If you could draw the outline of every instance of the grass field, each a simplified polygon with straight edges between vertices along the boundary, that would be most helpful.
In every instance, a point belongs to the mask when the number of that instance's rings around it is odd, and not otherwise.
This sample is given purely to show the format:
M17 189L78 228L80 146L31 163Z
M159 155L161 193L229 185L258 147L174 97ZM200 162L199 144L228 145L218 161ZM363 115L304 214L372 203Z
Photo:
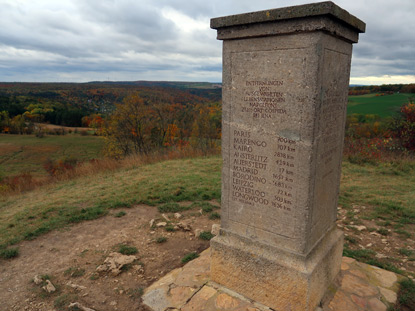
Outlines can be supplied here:
M195 202L195 209L199 201L202 207L210 200L215 199L220 202L221 160L218 156L214 157L167 161L131 169L123 169L113 172L108 172L57 183L29 192L6 198L0 198L0 249L6 245L14 244L25 239L29 240L55 229L61 228L69 224L94 219L107 214L110 209L126 207L141 203L159 206L162 211L174 211L178 202L188 201Z
M0 134L0 177L11 176L26 172L30 172L35 176L42 176L47 174L42 166L48 159L57 160L67 158L74 158L80 160L87 160L102 157L103 138L95 136L82 136L78 134L70 134L62 136L51 135L42 138L38 138L33 135L18 135Z
M349 96L349 100L348 104L347 113L350 114L356 113L359 114L374 114L378 115L382 118L388 117L396 115L402 105L403 104L408 102L408 98L414 96L414 94L397 93L392 95L378 96L375 94L370 94L358 96Z

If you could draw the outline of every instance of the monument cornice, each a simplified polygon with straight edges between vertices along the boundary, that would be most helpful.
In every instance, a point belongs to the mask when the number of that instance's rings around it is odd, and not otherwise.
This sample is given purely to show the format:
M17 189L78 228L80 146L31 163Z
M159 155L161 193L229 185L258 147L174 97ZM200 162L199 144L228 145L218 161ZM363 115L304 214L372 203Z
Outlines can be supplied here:
M365 33L366 24L362 21L330 1L323 2L273 9L241 14L233 15L215 18L211 19L210 28L218 30L222 28L248 25L262 23L290 20L307 17L320 17L325 16L335 19L352 28L359 33Z

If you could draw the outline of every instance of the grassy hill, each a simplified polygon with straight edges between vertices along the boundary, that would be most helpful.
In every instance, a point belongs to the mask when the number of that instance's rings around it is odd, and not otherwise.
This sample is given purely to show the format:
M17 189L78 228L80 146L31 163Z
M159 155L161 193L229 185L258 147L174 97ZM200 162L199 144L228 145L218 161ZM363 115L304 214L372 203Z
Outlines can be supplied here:
M221 161L219 157L210 157L184 160L176 160L138 167L103 173L54 184L23 194L0 199L0 249L6 245L13 244L25 239L29 240L55 229L63 227L70 224L93 219L106 215L110 209L128 207L138 204L158 205L164 212L175 211L178 207L177 202L189 201L194 202L194 207L213 199L220 200L220 169Z
M371 93L371 94L362 95L358 96L349 96L349 100L347 109L347 113L350 114L356 113L359 114L374 114L378 115L382 118L393 116L397 114L402 104L407 103L409 97L413 97L413 94L397 93L391 95L387 95L381 96L378 94Z

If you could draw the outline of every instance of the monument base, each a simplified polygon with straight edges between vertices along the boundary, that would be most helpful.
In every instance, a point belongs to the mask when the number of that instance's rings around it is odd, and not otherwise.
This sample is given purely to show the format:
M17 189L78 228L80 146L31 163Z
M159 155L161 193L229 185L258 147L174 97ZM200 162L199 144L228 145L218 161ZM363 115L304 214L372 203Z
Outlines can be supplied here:
M329 286L339 272L342 258L343 240L343 233L334 226L307 256L292 253L267 245L221 230L221 234L215 238L211 240L211 280L276 310L291 311L313 311L320 302Z

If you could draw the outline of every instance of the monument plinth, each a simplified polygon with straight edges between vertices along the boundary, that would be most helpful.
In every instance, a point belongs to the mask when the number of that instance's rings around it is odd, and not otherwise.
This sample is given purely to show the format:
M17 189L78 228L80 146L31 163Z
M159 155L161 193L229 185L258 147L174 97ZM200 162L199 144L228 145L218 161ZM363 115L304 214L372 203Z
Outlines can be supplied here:
M358 40L358 34L365 31L365 24L331 2L318 3L211 19L211 28L217 29L218 39L223 40L223 106L222 151L223 156L221 233L211 241L211 276L212 280L277 310L315 310L327 288L339 271L342 254L343 235L335 226L339 187L352 47Z

